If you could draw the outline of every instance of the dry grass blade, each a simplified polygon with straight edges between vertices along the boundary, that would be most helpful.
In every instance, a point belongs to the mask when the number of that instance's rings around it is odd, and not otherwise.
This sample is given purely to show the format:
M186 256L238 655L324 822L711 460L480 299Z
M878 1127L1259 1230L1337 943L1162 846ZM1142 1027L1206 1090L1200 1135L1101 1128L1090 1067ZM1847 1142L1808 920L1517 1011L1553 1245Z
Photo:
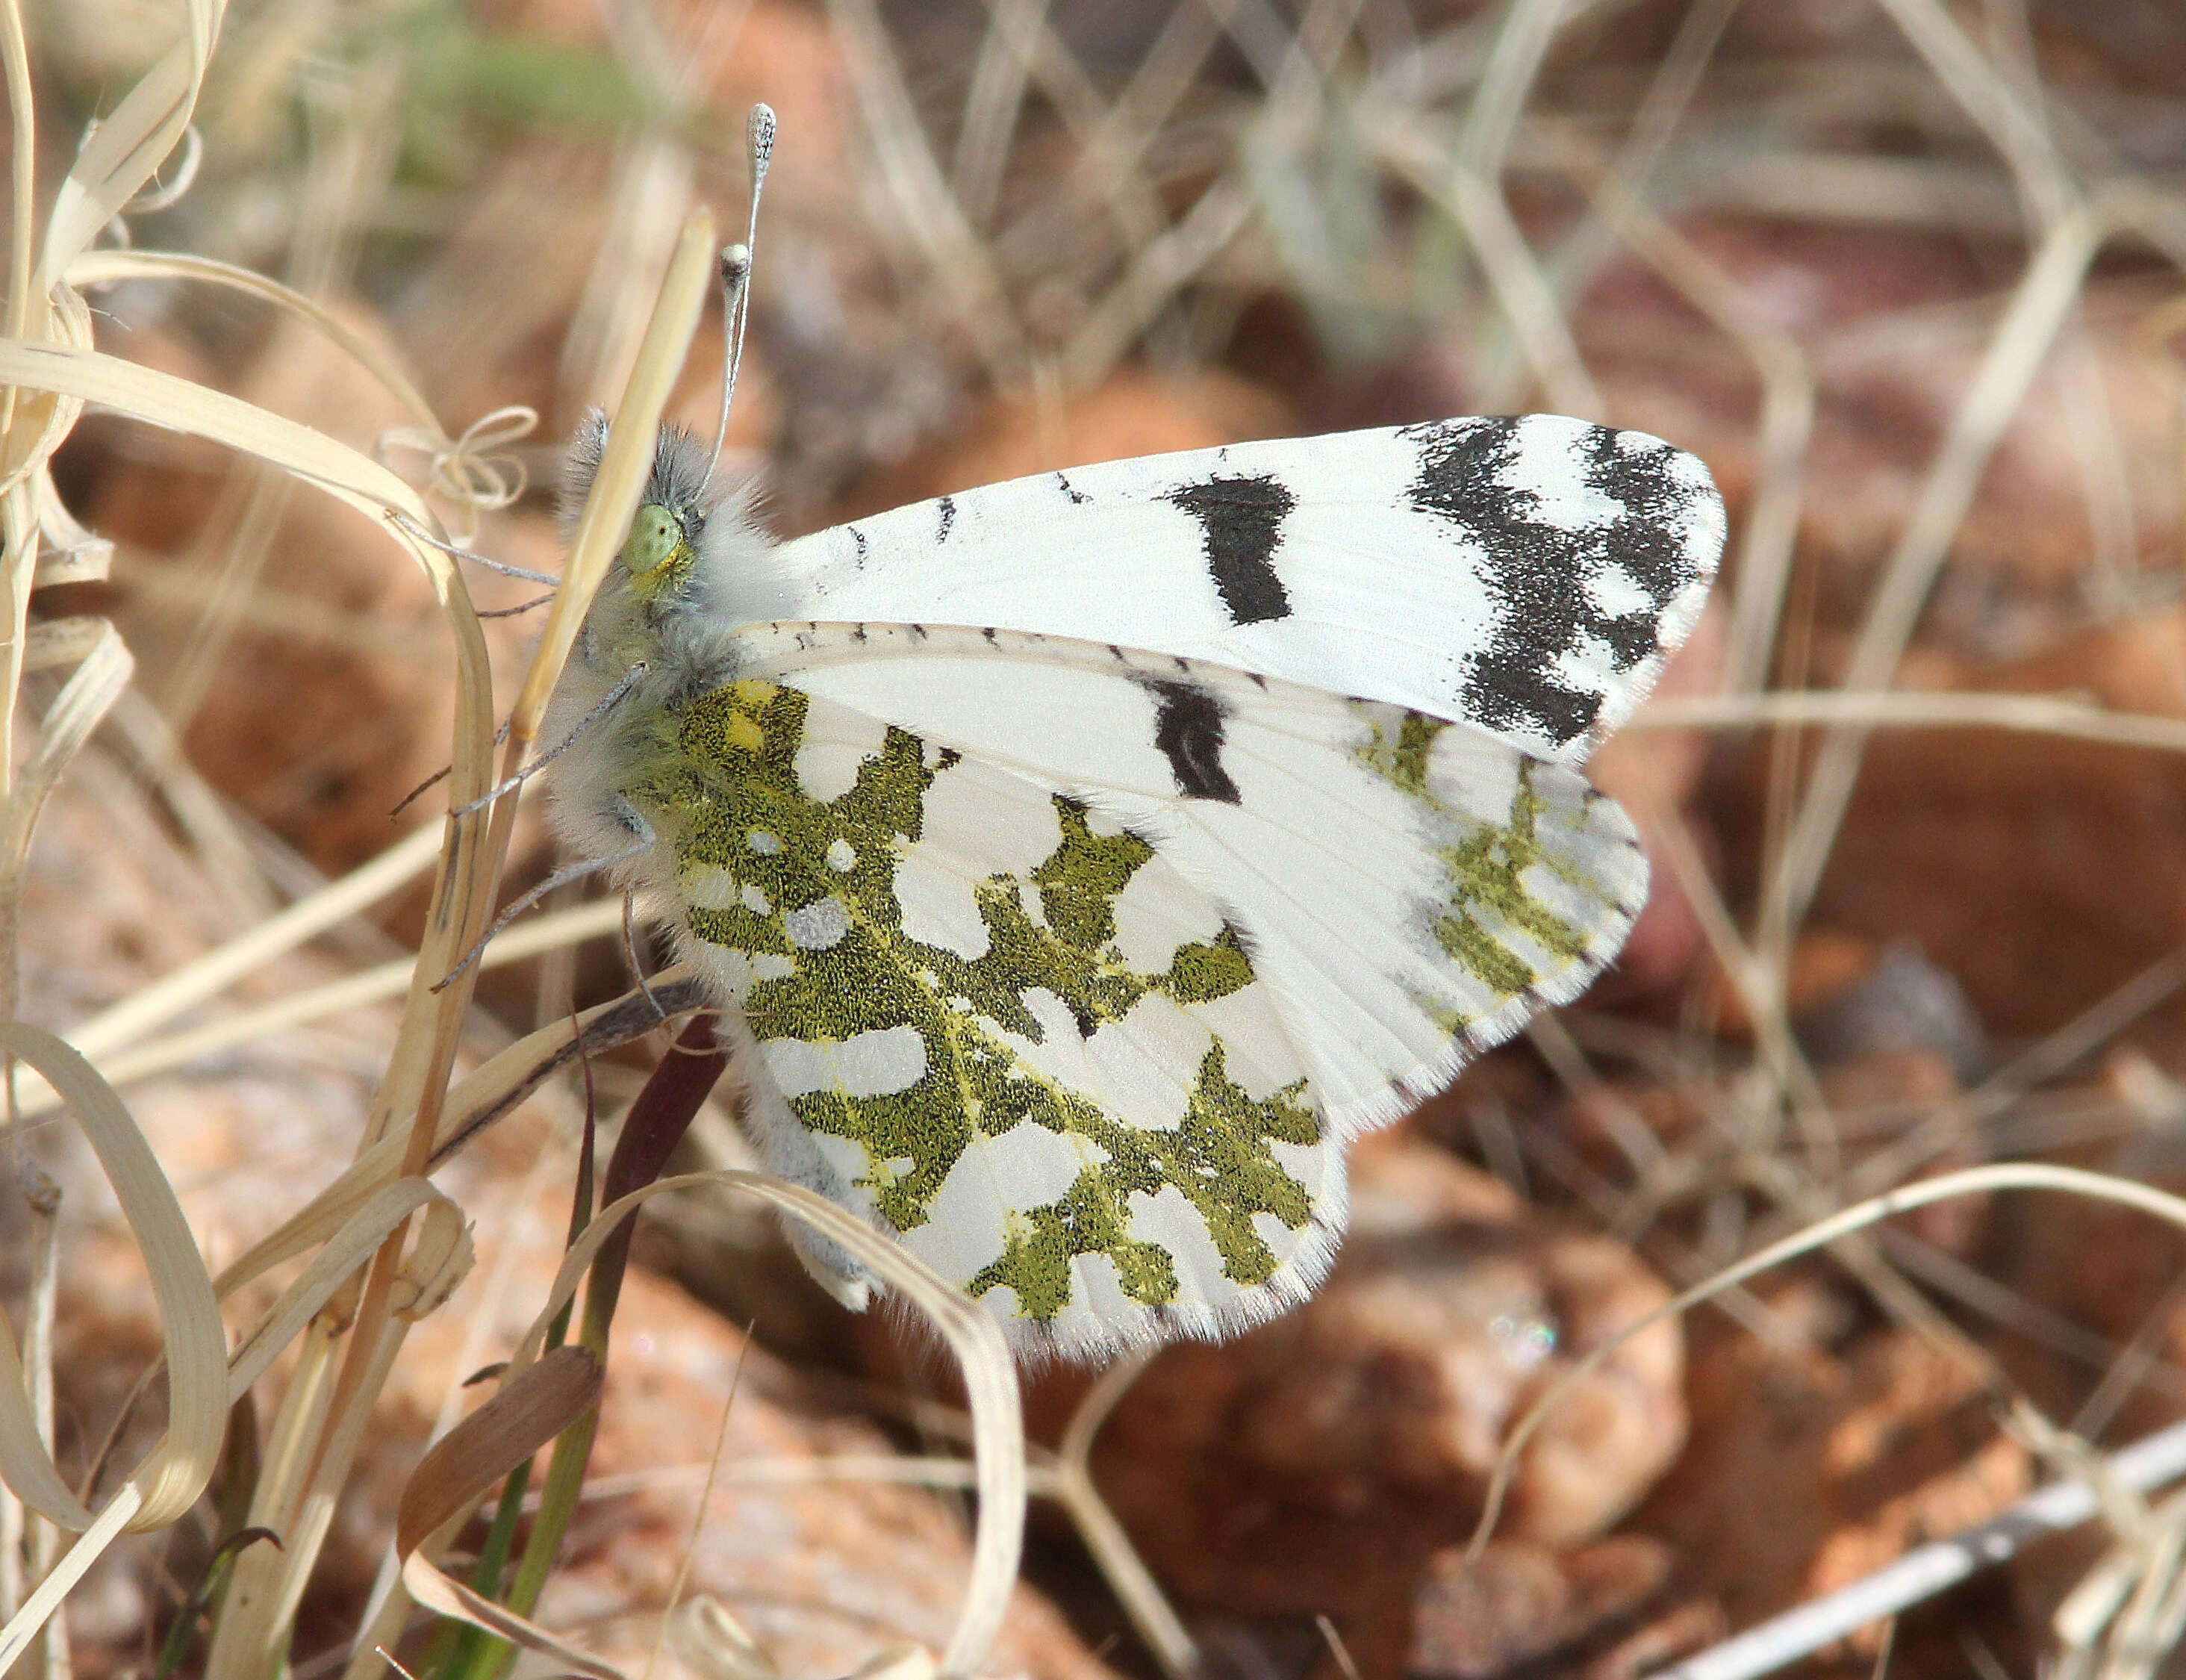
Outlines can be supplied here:
M35 476L39 531L43 541L31 579L33 591L64 583L105 581L109 576L115 545L80 524L61 501L53 480L49 464L42 464Z
M1880 0L1880 4L1925 58L1939 81L1981 127L1989 140L2006 159L2028 203L2045 231L2070 211L2077 196L2068 171L2037 111L2029 108L1937 0Z
M2100 1512L2099 1493L2084 1481L2054 1482L1972 1530L1913 1548L1882 1570L1741 1632L1698 1656L1656 1672L1656 1680L1746 1680L1773 1672L1888 1616L1928 1599L1980 1569L2005 1561L2034 1540L2078 1526ZM2120 1608L2133 1582L2144 1578L2144 1548L2127 1547L2116 1554L2120 1566L2097 1569L2057 1615L2065 1649L2095 1644L2099 1627ZM2186 1425L2174 1425L2105 1458L2105 1472L2124 1487L2146 1491L2186 1474ZM2066 1666L2055 1673L2082 1672Z
M1583 417L1600 418L1606 412L1601 394L1589 372L1554 293L1495 182L1457 161L1414 126L1394 126L1375 137L1385 162L1462 228L1519 342L1530 370L1555 409ZM1492 410L1522 405L1526 379L1511 376L1483 394L1483 405Z
M1124 1608L1141 1638L1171 1680L1183 1680L1201 1672L1202 1655L1197 1644L1175 1613L1096 1486L1090 1469L1090 1448L1101 1424L1152 1359L1152 1352L1142 1350L1126 1356L1104 1373L1074 1411L1059 1446L1051 1476L1051 1493L1063 1506L1113 1593Z
M125 1483L29 1595L0 1632L0 1660L12 1666L23 1657L31 1643L62 1608L65 1599L107 1549L124 1532L140 1508L133 1483Z
M997 384L1012 384L1026 363L1026 349L1017 320L984 246L972 232L942 174L908 90L904 87L879 14L871 0L829 0L828 8L855 89L859 113L871 130L872 155L899 212L898 238L915 246Z
M256 271L188 253L129 249L96 249L77 257L64 278L70 286L83 290L128 279L187 279L223 287L269 304L326 337L350 356L419 423L446 441L436 415L400 367L384 350L317 302Z
M507 1643L548 1660L558 1670L590 1677L590 1680L627 1680L624 1672L487 1599L433 1566L422 1551L409 1552L401 1574L404 1587L416 1604L448 1620L470 1624Z
M253 1552L239 1560L229 1606L216 1632L212 1663L255 1667L274 1659L368 1425L372 1406L403 1342L406 1319L419 1308L409 1295L429 1286L403 1275L394 1235L373 1261L313 1454L284 1480L264 1479L253 1500L252 1520L292 1535L292 1550L277 1560ZM568 573L516 705L508 735L508 768L524 762L582 613L625 530L650 463L658 420L705 295L715 258L711 216L699 210L687 219L579 527ZM514 802L499 801L482 820L460 817L452 822L402 1029L365 1134L362 1155L392 1138L399 1140L398 1175L422 1173L430 1160L474 970L436 988L485 927L513 820ZM463 607L455 628L466 652L451 795L461 806L489 786L484 753L490 703L477 619L468 610L460 577L448 573L443 588ZM414 519L421 509L395 501Z
M589 1350L572 1345L552 1349L508 1382L427 1450L405 1483L397 1515L395 1548L405 1558L445 1526L468 1515L482 1497L598 1401L604 1380L604 1369Z
M161 702L127 693L131 652L106 621L32 591L104 579L110 548L61 496L148 556L131 495L208 452L85 427L59 473L53 454L88 407L215 440L377 516L388 512L449 619L457 687L430 723L452 805L529 760L535 729L594 583L614 562L713 271L713 233L687 207L737 192L737 160L711 131L731 101L780 98L789 201L770 269L763 255L750 365L788 524L816 525L977 451L972 418L1029 395L1044 445L1098 437L1114 411L1164 438L1159 402L1242 400L1189 428L1387 423L1539 403L1658 433L1709 459L1740 513L1727 654L1712 614L1680 675L1712 692L1651 705L1638 727L1714 733L1633 744L1675 765L1658 808L1640 811L1663 888L1619 983L1652 993L1652 1018L1618 1006L1544 1023L1452 1101L1532 1195L1579 1204L1679 1283L1868 1190L1976 1154L2050 1147L2071 1127L2166 1151L2185 1110L2175 1013L2186 910L2167 895L2178 837L2153 820L2143 840L2101 832L2103 799L2141 821L2178 781L2186 721L2168 714L2186 660L2175 633L2176 274L2105 259L2132 234L2186 270L2186 199L2170 135L2099 8L1880 0L1795 42L1737 3L993 0L714 8L705 41L673 43L642 0L610 0L600 39L558 60L592 95L595 129L475 97L535 43L532 22L169 1L181 34L82 47L71 9L0 3L15 150L4 339L0 339L0 893L20 899L42 804L102 716L156 778L221 719L224 643L376 658L417 633L230 570L220 611L154 564L130 565L110 593ZM381 999L407 1000L345 1171L329 1167L218 1281L297 1272L228 1359L230 1401L281 1369L254 1520L283 1539L238 1561L208 1672L259 1677L303 1659L292 1649L321 1540L347 1532L356 1470L405 1336L467 1264L463 1211L423 1177L579 1060L706 1002L673 970L459 1078L469 980L432 994L501 896L517 799L431 826L340 882L304 890L225 798L265 818L256 767L214 764L165 808L255 927L81 1020L70 1037L110 1085ZM1191 1491L1118 1481L1101 1498L1090 1448L1129 1380L1111 1373L1052 1461L1022 1457L1012 1375L974 1308L936 1291L926 1306L966 1339L977 1461L863 1454L726 1466L745 1483L848 1479L978 1487L974 1581L944 1665L961 1675L988 1663L1029 1485L1061 1500L1154 1660L1191 1672L1200 1655L1128 1536L1151 1532ZM1890 1310L1820 1350L1818 1363L1934 1341L1903 1333L1941 1290L1998 1320L1953 1324L1965 1343L2030 1332L2061 1358L2155 1358L2177 1303L2128 1339L2073 1267L2034 1278L1914 1225L1863 1227L1949 1195L2036 1184L2131 1201L2133 1191L2020 1164L1922 1183L1772 1245L1694 1291L1788 1347L1808 1308L1738 1295L1739 1280L1824 1245L1853 1269L1801 1268L1835 1313L1863 1285ZM490 421L451 439L422 392L486 412L511 391L610 396L635 363L502 764L486 636L427 511L506 501L483 460ZM2126 1680L2186 1628L2186 1503L2110 1502L2121 1537L2066 1605L2062 1672ZM273 414L93 348L282 390L280 361L224 331L227 320L300 322L393 421L378 463ZM524 1660L604 1677L577 1647L467 1595L437 1565L444 1532L545 1423L452 1470L488 1410L419 1467L402 1514L417 1599L528 1647ZM1861 1020L1898 955L1829 992L1843 966L1908 928L1960 1009L1938 1050L1924 1041L1886 1066ZM277 995L237 985L438 861L414 961L347 935L339 977ZM1962 796L1973 876L2122 924L2110 954L1926 888L1960 854L1926 843ZM140 1509L126 1486L0 1638L0 1657L64 1680L67 1644L21 1643ZM81 1525L36 1394L0 1369L0 1465ZM771 1655L711 1608L678 1612L673 1636L717 1680L772 1680ZM915 1293L930 1285L881 1239L749 1174L717 1180L810 1218ZM56 1561L52 1530L0 1498L0 1608ZM613 927L614 904L541 917L495 941L480 968ZM283 547L271 500L225 506L196 551ZM72 155L31 94L122 91ZM29 904L0 902L0 1016L16 924L39 928L43 848ZM1695 1342L1696 1458L1724 1419ZM852 1655L829 1671L915 1680L923 1655ZM34 1070L20 1079L19 1120L72 1101ZM186 230L238 263L126 248ZM2177 1386L2122 1360L2099 1396ZM511 513L511 546L547 540L535 508ZM411 1604L391 1591L377 1621L391 1649ZM25 972L73 961L42 928ZM445 292L437 333L408 307ZM2019 846L2024 814L2043 804L2037 844Z
M701 1680L776 1680L779 1672L769 1655L717 1601L703 1594L687 1600L669 1617L665 1631L667 1647Z
M0 834L0 880L9 894L18 891L36 820L66 767L127 686L134 669L134 659L112 626L100 619L84 621L89 645L42 720L37 744L28 762L19 769ZM36 649L26 639L25 661L26 669ZM14 983L10 975L6 986L12 1011ZM77 652L72 647L60 651L64 663Z
M10 182L11 202L8 277L4 321L8 335L20 337L28 332L33 294L35 231L27 207L35 204L37 143L29 48L24 31L20 0L9 0L0 7L0 64L4 64L11 130ZM10 393L7 414L11 419L14 395Z
M129 1526L150 1529L172 1521L193 1503L210 1476L225 1426L227 1345L209 1275L170 1184L126 1107L81 1056L52 1034L20 1022L0 1022L0 1050L33 1066L59 1091L91 1143L144 1255L161 1321L171 1421L163 1441L131 1476L139 1507ZM59 1487L62 1498L53 1509L32 1498L47 1516L73 1529L86 1526L89 1513L61 1484L51 1460L26 1464L9 1459L8 1484L29 1498L28 1481L47 1496ZM36 1433L26 1416L14 1415L23 1404L23 1387L19 1382L0 1385L0 1437L11 1448ZM4 1342L8 1359L15 1358L11 1336Z
M404 481L369 457L314 429L194 382L98 351L20 340L0 342L0 381L92 402L143 421L205 438L266 461L317 485L374 518L391 506L421 524L433 524L432 514ZM437 585L452 575L446 557L422 544L405 543Z
M1897 690L1864 692L1844 690L1671 697L1650 701L1627 726L1636 729L1732 729L1819 724L1855 725L1864 729L1991 728L2178 752L2186 751L2186 720L2165 716L2113 712L2070 697L2032 694Z
M1802 501L1805 461L1814 423L1817 389L1808 360L1794 337L1773 327L1734 283L1690 241L1651 211L1622 178L1608 171L1573 137L1582 160L1582 176L1606 223L1736 343L1752 364L1762 387L1758 475L1736 552L1736 583L1724 686L1733 695L1760 691L1768 682L1794 554Z
M227 1381L230 1403L239 1398L292 1342L305 1325L348 1283L384 1242L420 1208L440 1206L454 1215L454 1207L424 1179L407 1178L396 1180L340 1209L339 1219L327 1223L319 1250L239 1342L230 1362ZM214 1285L223 1298L239 1286L233 1265Z
M1970 386L1884 572L1845 674L1842 687L1853 692L1887 686L1994 449L2077 300L2083 273L2110 230L2108 215L2090 206L2061 218L2030 264ZM1810 902L1856 780L1866 731L1856 727L1834 730L1826 737L1763 901L1764 947L1776 948L1782 930L1797 925Z
M585 1056L597 1056L647 1034L660 1024L653 1004L642 993L634 992L567 1021L556 1022L504 1050L450 1088L427 1162L436 1168L555 1073ZM223 1298L281 1263L328 1240L374 1197L401 1182L405 1140L387 1137L367 1149L304 1207L233 1260L221 1271L216 1285ZM652 982L653 997L674 1013L700 1006L698 990L687 973L670 970Z
M1090 308L1060 356L1061 366L1073 384L1090 385L1112 371L1147 327L1171 301L1179 289L1208 265L1247 226L1253 211L1250 198L1240 186L1225 177L1211 183L1186 214L1141 249L1123 276Z
M215 948L87 1021L69 1034L70 1043L97 1060L222 991L229 985L397 891L431 865L441 849L442 836L429 828L408 835L384 854L259 923L228 944Z
M0 1468L16 1494L63 1528L83 1531L76 1544L0 1632L0 1672L14 1661L75 1583L119 1532L164 1526L186 1512L208 1485L226 1427L227 1347L211 1282L171 1188L127 1111L82 1057L53 1035L19 1022L0 1022L0 1051L30 1063L60 1091L87 1134L144 1255L160 1318L169 1406L169 1425L159 1442L94 1519L64 1483L38 1436L12 1333L0 1324Z
M182 139L191 119L226 7L217 0L191 0L185 11L182 36L169 49L88 136L56 195L39 258L33 294L42 300L104 227L122 213Z

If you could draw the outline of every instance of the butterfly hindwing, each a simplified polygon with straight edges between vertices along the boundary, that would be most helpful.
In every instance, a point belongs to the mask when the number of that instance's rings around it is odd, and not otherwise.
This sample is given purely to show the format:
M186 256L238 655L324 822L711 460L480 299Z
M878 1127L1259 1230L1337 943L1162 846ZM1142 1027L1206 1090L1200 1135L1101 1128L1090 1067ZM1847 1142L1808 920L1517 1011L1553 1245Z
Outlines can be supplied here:
M1723 539L1724 510L1705 468L1691 456L1649 436L1550 415L1473 418L1143 457L1020 479L895 509L784 544L773 558L781 580L766 617L946 623L1059 635L1208 659L1306 685L1465 720L1538 755L1575 759L1632 711L1698 615Z
M1281 1011L1225 911L1141 838L1102 810L791 683L747 678L700 697L684 711L678 738L681 785L657 805L687 949L739 1014L752 1050L748 1107L770 1164L887 1228L945 1276L984 1299L1026 1346L1082 1352L1166 1333L1214 1334L1278 1310L1311 1290L1332 1251L1343 1207L1341 1150L1326 1131Z

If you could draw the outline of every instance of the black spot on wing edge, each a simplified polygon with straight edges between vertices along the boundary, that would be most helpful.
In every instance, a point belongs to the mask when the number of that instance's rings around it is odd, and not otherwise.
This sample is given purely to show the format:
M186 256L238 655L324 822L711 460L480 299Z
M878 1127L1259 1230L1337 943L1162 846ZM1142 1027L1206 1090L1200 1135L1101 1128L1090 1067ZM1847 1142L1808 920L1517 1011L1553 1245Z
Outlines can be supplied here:
M1696 494L1671 445L1599 427L1584 428L1564 440L1555 468L1622 510L1609 521L1574 527L1544 515L1536 497L1503 481L1521 453L1556 447L1549 437L1524 434L1522 419L1499 417L1430 423L1401 429L1417 452L1417 469L1407 495L1414 512L1455 524L1484 547L1492 559L1481 580L1499 609L1494 633L1472 663L1461 699L1471 717L1488 726L1536 731L1561 747L1588 732L1601 712L1603 692L1572 684L1562 673L1563 656L1585 645L1606 645L1613 673L1621 675L1659 654L1661 616L1678 594L1699 576L1684 544ZM1588 585L1611 564L1637 583L1646 604L1612 617L1595 606ZM1541 462L1530 460L1524 478L1542 478Z
M1208 570L1233 623L1242 624L1288 617L1291 608L1287 591L1272 562L1281 544L1283 524L1297 505L1297 496L1273 474L1214 478L1172 490L1163 498L1190 513L1201 525L1202 547Z
M1157 697L1154 744L1168 760L1179 792L1186 796L1241 805L1242 795L1220 760L1225 740L1225 714L1214 692L1189 682L1151 678L1143 680L1146 688Z
M935 505L937 514L937 542L944 543L949 540L956 510L953 496L944 495L936 499Z

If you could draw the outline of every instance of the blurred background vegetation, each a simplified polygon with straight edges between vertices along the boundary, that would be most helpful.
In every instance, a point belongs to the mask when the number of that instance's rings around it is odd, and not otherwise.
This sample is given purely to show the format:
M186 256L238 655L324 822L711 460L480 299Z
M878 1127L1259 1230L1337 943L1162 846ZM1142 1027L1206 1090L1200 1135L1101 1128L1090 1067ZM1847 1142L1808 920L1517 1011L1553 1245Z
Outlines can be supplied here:
M230 7L194 118L193 174L117 221L108 240L221 259L286 281L406 370L451 434L525 404L539 428L480 444L507 505L436 504L487 553L552 570L560 551L547 493L575 420L619 391L688 207L742 222L744 112L763 98L782 121L757 246L752 339L733 430L785 535L941 490L1090 459L1466 413L1550 408L1658 433L1708 462L1733 512L1724 587L1656 705L1599 764L1656 848L1656 894L1619 971L1578 1006L1481 1066L1361 1164L1363 1231L1328 1302L1232 1349L1167 1356L1122 1403L1096 1460L1112 1501L1209 1653L1252 1676L1334 1672L1320 1613L1366 1675L1636 1674L1993 1512L2063 1462L2006 1400L2106 1444L2168 1422L2186 1395L2178 1245L2142 1221L2065 1201L1955 1204L1696 1320L1571 1439L1572 1493L1545 1470L1487 1576L1454 1565L1498 1435L1538 1387L1538 1349L1581 1350L1679 1287L1826 1210L1953 1164L2033 1157L2174 1179L2186 1106L2185 570L2186 10L2161 0L264 0ZM109 578L42 591L41 613L110 617L137 660L119 776L160 793L142 830L106 814L62 831L86 846L174 843L204 938L227 937L390 843L390 808L447 759L454 669L429 591L366 521L203 443L92 414L54 461L61 496L115 550ZM138 277L92 294L99 347L300 418L423 480L440 445L322 338L233 293ZM805 1291L759 1221L698 1209L662 1221L644 1252L909 1446L930 1374ZM2071 1645L2057 1611L2100 1548L2089 1540L1833 1650L1831 1672L2030 1672ZM45 182L177 28L171 0L42 0L27 12ZM63 1028L193 947L151 911L119 932L49 843L24 939L28 1012ZM1033 1665L1150 1665L1077 1543L1054 1534L1034 1562L1084 1642ZM614 942L487 982L498 1020L521 1029L625 984ZM2088 1672L2159 1672L2176 1555L2141 1576L2144 1621L2087 1633ZM413 895L322 953L350 970L408 949L423 904ZM711 428L719 325L703 328L672 411ZM311 1101L355 1118L345 1050L311 1044ZM83 1643L87 1670L130 1666L138 1632L124 1614ZM324 1649L355 1620L362 1582L334 1579L314 1597ZM487 625L505 684L533 631L507 619ZM1066 1374L1033 1392L1051 1430L1083 1395ZM1401 1333L1359 1303L1385 1288L1414 1304ZM526 820L518 877L547 868L542 830ZM530 589L478 579L480 600L511 605ZM168 1600L141 1565L140 1621ZM635 1075L602 1067L603 1108Z

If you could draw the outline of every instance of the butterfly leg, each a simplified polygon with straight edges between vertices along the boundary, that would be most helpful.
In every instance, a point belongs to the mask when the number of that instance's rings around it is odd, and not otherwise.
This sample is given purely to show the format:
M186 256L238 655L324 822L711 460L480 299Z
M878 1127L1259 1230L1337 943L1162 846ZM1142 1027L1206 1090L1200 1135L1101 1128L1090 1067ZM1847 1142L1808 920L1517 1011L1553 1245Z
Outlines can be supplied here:
M458 817L470 814L521 786L524 781L575 746L588 731L638 685L650 667L643 661L632 664L592 708L583 716L562 741L485 792L450 813Z
M631 814L643 828L643 832L626 847L603 857L584 860L556 871L509 904L457 964L431 989L436 994L454 982L477 960L491 940L519 915L563 885L612 868L645 851L655 843L656 837L649 824L634 811Z

